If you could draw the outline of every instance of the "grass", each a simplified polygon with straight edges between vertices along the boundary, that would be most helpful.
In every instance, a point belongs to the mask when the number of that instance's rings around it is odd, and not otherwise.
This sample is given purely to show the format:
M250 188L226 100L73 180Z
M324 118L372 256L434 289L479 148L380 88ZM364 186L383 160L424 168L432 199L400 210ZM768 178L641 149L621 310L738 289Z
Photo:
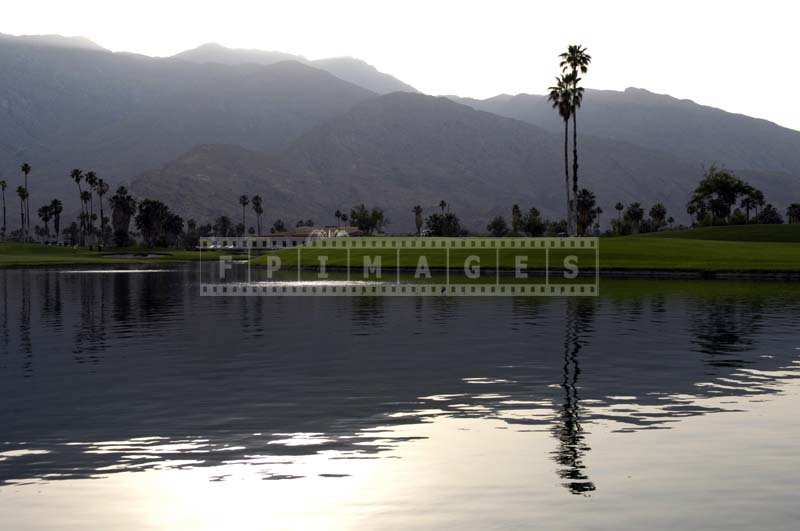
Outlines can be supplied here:
M705 240L688 237L643 235L636 236L601 238L599 248L599 263L601 271L729 272L749 273L760 272L768 273L781 272L800 273L800 245L789 242L766 242ZM495 251L491 249L464 251L451 251L450 270L461 269L465 258L471 254L478 256L483 267L494 268L496 263ZM318 255L328 255L327 267L346 267L346 255L342 252L309 249L302 252L302 263L309 266L318 264ZM351 250L351 264L362 264L364 255L381 255L383 268L396 267L396 255L393 250ZM566 254L579 254L581 264L594 263L594 253L567 251L550 252L551 264L559 263ZM400 256L400 267L411 269L415 268L422 250L403 250ZM426 253L430 268L444 269L447 265L444 250L430 250ZM544 266L544 253L540 250L526 250L529 269L540 268ZM297 250L279 251L283 268L294 268L297 263ZM500 269L514 270L514 254L509 249L501 255ZM254 259L254 264L267 264L267 256L261 256Z
M800 272L800 225L751 225L747 226L715 227L633 236L600 238L600 271L728 272L749 273ZM0 243L0 267L54 265L153 264L199 260L201 254L195 251L126 249L103 252L32 244ZM473 255L479 256L482 268L493 268L497 265L494 249L458 250L451 251L450 267L452 271L462 270L466 256ZM346 267L346 255L341 251L335 252L305 248L302 252L302 264L307 265L318 264L317 255L328 254L328 268ZM359 250L351 250L351 264L362 264L364 255L381 255L383 268L396 268L396 252L391 250ZM445 269L447 264L445 252L441 249L426 251L430 269ZM421 251L408 249L401 252L400 267L410 269L416 268ZM544 254L542 250L526 251L529 269L544 268ZM296 249L280 251L283 269L297 266ZM509 250L501 254L500 269L514 270L514 254ZM594 264L594 253L576 252L585 271L587 262ZM573 252L551 251L551 264L560 263L564 256ZM204 251L203 258L213 259L230 252ZM254 265L267 264L267 256L254 257ZM118 256L133 253L150 253L158 256Z
M783 242L788 243L800 243L800 224L789 224L785 225L749 225L704 227L693 229L665 231L646 235L656 238L672 238L723 241Z
M4 242L0 244L0 267L47 266L74 265L133 264L150 264L194 261L200 259L200 253L196 251L190 251L167 249L157 249L149 250L137 248L119 249L103 252L67 247L43 246L45 245ZM207 251L203 253L203 258L215 258L222 254L216 251Z

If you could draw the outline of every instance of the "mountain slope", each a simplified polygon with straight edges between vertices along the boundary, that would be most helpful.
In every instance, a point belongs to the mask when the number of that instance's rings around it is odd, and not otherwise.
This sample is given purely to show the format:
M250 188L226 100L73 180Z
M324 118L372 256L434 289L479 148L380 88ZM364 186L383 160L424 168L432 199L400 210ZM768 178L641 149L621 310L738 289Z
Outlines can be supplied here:
M112 184L172 160L195 145L207 143L231 143L254 149L272 151L281 150L300 134L375 94L321 70L289 60L267 66L204 64L88 49L33 45L13 39L0 41L0 168L9 173L26 160L33 166L31 192L35 201L42 200L42 188L71 202L73 185L67 177L71 168L93 169Z
M785 172L800 177L800 132L781 127L768 121L732 113L640 89L630 88L623 92L587 90L578 117L580 130L587 134L606 137L668 152L689 162L708 164L715 162L736 169ZM563 124L546 100L546 96L521 94L514 96L503 95L485 100L453 98L474 108L525 121L553 131L561 131Z
M99 51L109 51L89 39L81 36L71 37L56 35L27 35L17 36L4 34L0 33L0 42L12 42L22 44L66 48L81 49Z
M393 92L418 92L415 88L390 75L380 72L373 66L361 60L348 57L339 57L311 61L312 66L325 70L342 79L363 87L378 94L387 94Z
M201 63L215 63L231 65L237 65L249 63L267 65L286 60L295 60L326 71L341 79L362 87L378 94L385 94L398 91L411 92L418 92L414 88L392 76L379 71L373 66L361 60L348 57L333 58L310 61L301 56L272 51L245 49L231 49L212 42L177 54L173 57L184 60Z
M173 58L199 63L214 63L230 65L236 65L250 63L264 65L270 65L279 62L290 60L305 63L309 62L302 56L282 52L252 49L231 49L216 43L207 43L195 48L178 53Z
M252 180L242 179L240 191L223 184L226 165L217 164L217 157L227 157L230 149L209 145L203 160L191 158L162 171L150 172L133 181L134 191L170 198L186 197L199 180L220 186L203 190L207 197L219 197L226 204L201 211L204 217L224 212L236 216L235 200L239 193L260 193L264 199L267 219L291 216L291 220L310 217L320 222L332 223L332 212L362 202L383 207L392 221L391 230L411 230L413 222L411 208L419 203L429 215L443 198L473 230L482 230L494 214L508 215L511 205L536 206L548 217L563 216L564 178L560 136L522 122L479 111L446 99L406 93L394 93L361 102L350 111L306 132L281 154L271 159L245 155L238 159ZM616 201L663 201L676 214L682 213L689 185L696 181L699 169L663 153L596 137L583 138L582 185L595 190L606 213Z

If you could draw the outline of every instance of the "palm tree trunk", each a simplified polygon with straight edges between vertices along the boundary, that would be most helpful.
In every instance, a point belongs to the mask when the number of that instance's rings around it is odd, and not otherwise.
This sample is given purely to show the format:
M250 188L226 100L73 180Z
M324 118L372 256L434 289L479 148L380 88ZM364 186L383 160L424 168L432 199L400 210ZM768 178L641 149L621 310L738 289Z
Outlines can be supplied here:
M30 238L30 224L29 201L29 195L25 200L25 204L24 209L25 207L26 225L25 232L28 238ZM26 191L28 191L28 187L27 174L24 174L24 184Z
M578 182L578 160L577 137L577 125L576 121L577 109L575 109L572 114L573 122L573 179L572 188L573 194L572 198L573 216L576 225L575 227L577 230L577 204Z
M79 182L76 182L76 187L78 188L79 192L80 214L79 218L80 222L81 238L80 244L84 246L85 219L83 215L84 211L84 205L82 197L82 190Z
M100 207L100 235L99 240L102 245L104 234L104 224L103 209L102 196L99 196Z
M568 133L569 129L569 121L568 118L564 120L564 153L565 175L566 199L566 218L568 223L567 230L568 234L570 232L571 222L570 223L571 213L570 182L568 149L569 145Z

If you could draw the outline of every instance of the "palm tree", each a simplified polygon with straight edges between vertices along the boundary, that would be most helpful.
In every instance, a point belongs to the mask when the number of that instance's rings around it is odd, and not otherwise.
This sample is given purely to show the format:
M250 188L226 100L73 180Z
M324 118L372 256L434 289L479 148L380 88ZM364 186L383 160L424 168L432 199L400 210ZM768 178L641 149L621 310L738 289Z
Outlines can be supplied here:
M85 180L89 188L90 195L89 196L89 214L88 218L89 222L89 234L90 236L94 234L94 220L93 197L92 192L94 192L98 183L98 179L94 171L88 171L85 175Z
M666 222L667 210L665 206L660 202L658 202L652 206L649 213L651 218L654 230L657 231L661 229Z
M578 212L577 235L581 236L585 235L592 223L595 212L596 202L596 197L594 193L584 188L576 195L576 207Z
M415 216L415 224L417 232L417 237L421 236L421 230L423 223L423 208L419 205L415 205L412 210Z
M113 232L113 238L115 246L123 246L128 244L130 239L129 235L130 221L136 210L136 201L128 192L124 186L120 186L109 201L112 212L111 217Z
M99 202L100 218L100 241L103 242L105 235L105 231L104 231L106 219L104 216L103 201L103 196L109 191L109 186L103 179L99 179L95 188L95 191L98 197Z
M81 218L83 231L82 238L82 245L86 245L86 241L87 231L89 230L89 226L91 215L88 208L88 204L91 200L92 195L90 191L86 190L81 192L81 197L80 197L82 204Z
M63 210L62 202L58 199L53 199L49 206L53 219L55 235L57 242L60 237L60 217Z
M38 210L38 215L44 224L45 235L49 238L49 222L52 216L52 213L49 205L42 205Z
M623 203L619 202L615 205L614 209L618 211L618 221L621 222L622 211L624 210L624 206Z
M84 229L83 225L84 221L83 210L82 194L81 181L83 179L83 175L82 170L76 168L71 171L70 175L71 179L75 182L78 189L79 194L79 198L81 205L81 212L79 216L81 223L81 235L83 235Z
M26 162L21 165L20 169L24 176L24 187L27 193L29 191L28 184L28 176L32 169L30 165ZM26 197L25 204L25 212L27 224L26 232L28 237L30 237L30 223L29 200L29 193Z
M577 197L578 187L578 160L577 137L577 110L581 105L583 94L583 89L578 85L581 80L579 74L586 74L591 61L591 57L585 48L580 45L569 45L567 51L559 55L561 59L560 66L563 73L569 72L569 77L568 81L571 85L570 98L573 127L573 197ZM573 213L577 216L577 211Z
M746 222L749 223L750 221L750 211L756 208L756 202L753 196L748 193L742 200L740 206L745 209L746 215Z
M7 187L7 182L4 180L0 180L0 191L2 194L2 198L3 220L3 225L2 234L5 238L6 230L6 208L5 195L5 191Z
M640 224L644 216L644 210L639 202L634 202L629 205L626 212L625 217L631 223L632 232L636 234L639 233Z
M572 202L570 190L569 164L568 149L569 142L568 137L568 131L569 121L572 112L571 95L568 78L564 74L556 78L556 85L550 87L549 90L548 100L557 111L564 122L564 153L565 175L566 199L566 218L568 221L568 226L571 227L571 220Z
M337 209L334 214L334 216L337 220L337 227L341 226L340 225L342 213L341 212L339 209Z
M594 215L596 219L595 221L595 225L599 232L600 223L601 223L600 217L603 213L603 209L599 206L597 206L594 211Z
M258 195L253 196L251 201L253 210L257 217L257 235L261 237L261 222L263 211L262 198Z
M18 196L20 200L20 213L21 219L20 230L21 234L24 234L26 224L25 221L25 203L28 198L28 192L24 186L19 186L16 191Z
M241 205L242 209L242 225L246 227L246 218L245 209L248 204L249 204L249 200L247 196L242 194L239 198L239 204Z
M447 208L447 203L443 200L441 200L439 204L440 205L438 205L442 212L443 215L445 211L446 206Z
M757 217L760 211L760 208L764 207L765 203L765 198L763 192L759 190L755 190L752 195L755 202L756 215Z
M787 208L786 213L789 223L800 223L800 203L793 203Z

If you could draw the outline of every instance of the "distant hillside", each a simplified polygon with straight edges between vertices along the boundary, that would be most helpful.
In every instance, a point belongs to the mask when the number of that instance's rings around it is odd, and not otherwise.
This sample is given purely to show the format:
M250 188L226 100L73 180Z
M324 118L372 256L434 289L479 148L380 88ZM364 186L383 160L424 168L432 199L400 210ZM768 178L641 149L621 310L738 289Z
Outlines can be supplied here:
M70 37L58 35L26 35L18 36L8 35L0 33L0 43L5 42L54 47L80 49L100 51L109 51L85 37L78 36L74 37Z
M398 91L417 92L414 88L392 76L379 71L373 66L361 60L348 57L333 58L310 61L301 56L281 52L243 49L231 49L212 42L177 54L173 57L185 60L203 63L216 63L234 65L250 63L267 65L286 60L295 60L326 71L344 80L367 89L378 94L385 94Z
M279 62L290 60L305 63L309 63L303 56L276 51L249 49L231 49L216 43L206 43L198 47L175 54L173 58L199 63L214 63L230 65L236 65L248 63L264 65L270 65Z
M399 91L404 92L418 92L415 88L390 75L380 72L373 66L361 60L348 57L333 58L316 60L311 62L313 66L323 69L340 78L368 89L378 94L386 94Z
M587 90L579 116L579 127L584 133L632 143L666 152L690 162L707 164L717 162L729 168L789 173L800 181L800 132L781 127L768 121L732 113L636 88L628 88L624 92ZM563 124L547 102L545 96L521 94L514 96L504 95L484 100L453 98L474 108L525 121L553 131L560 131Z
M243 194L251 195L260 194L264 199L270 225L276 218L283 218L287 223L300 212L307 213L322 212L322 206L311 201L308 195L300 193L300 188L293 178L285 172L276 171L276 161L264 153L250 150L238 146L218 145L200 145L160 168L146 172L133 181L131 189L139 197L159 198L184 216L209 221L224 213L241 220L241 208L238 204L238 197Z
M73 185L67 178L70 168L92 169L113 184L168 162L200 143L233 143L251 149L278 151L302 133L375 94L323 71L291 60L267 66L204 64L88 49L40 45L13 38L0 41L0 168L7 177L25 160L32 164L31 194L39 202L43 188L71 202Z
M200 157L196 152L158 171L149 172L133 182L135 192L168 199L189 198L188 205L205 201L203 209L183 210L183 214L207 217L220 213L236 215L236 195L259 193L264 197L267 218L290 216L332 223L334 209L348 209L359 201L383 207L392 221L391 230L410 230L414 221L410 209L418 203L430 214L443 198L473 230L483 230L489 218L499 213L508 216L512 204L519 203L524 209L534 205L549 217L563 216L564 183L560 136L522 122L471 109L446 99L406 93L396 93L364 101L349 112L308 131L277 157L269 160L252 153L238 153L225 146L205 146ZM688 188L696 179L699 169L662 153L627 144L593 137L583 138L583 184L596 192L608 217L613 215L612 205L617 201L663 201L678 217L683 210ZM205 200L192 196L194 190L202 189ZM236 179L237 186L230 187L230 179ZM237 165L233 173L225 168Z

